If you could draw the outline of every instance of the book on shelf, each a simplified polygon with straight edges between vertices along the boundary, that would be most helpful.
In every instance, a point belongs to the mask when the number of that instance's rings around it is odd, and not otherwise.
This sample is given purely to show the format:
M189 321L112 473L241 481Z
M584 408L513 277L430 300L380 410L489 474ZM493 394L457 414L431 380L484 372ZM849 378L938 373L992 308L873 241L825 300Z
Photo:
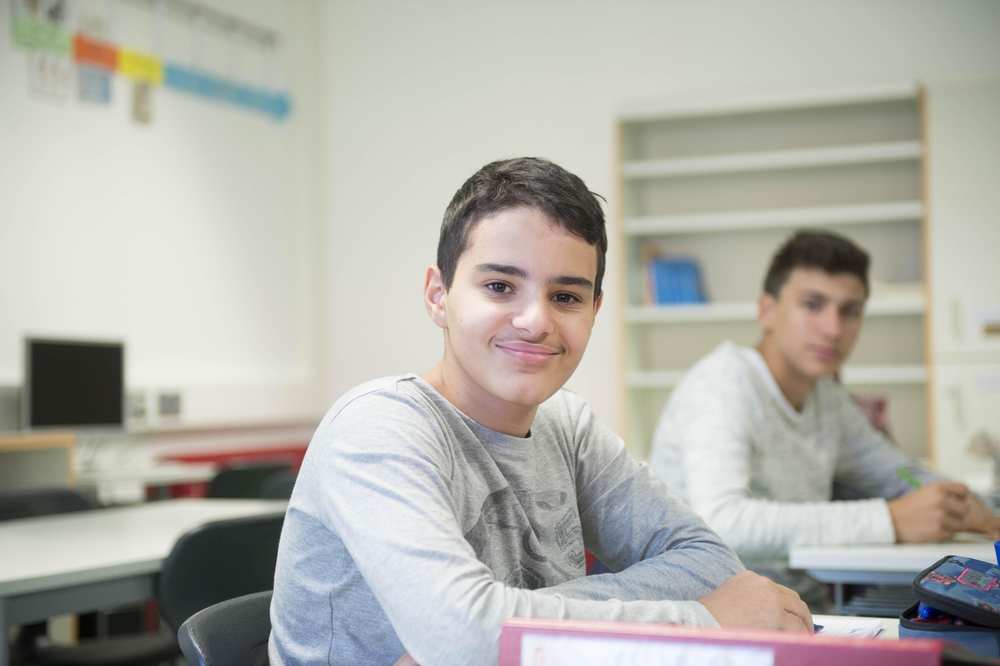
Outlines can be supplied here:
M700 266L697 260L691 257L675 255L655 255L648 260L647 269L649 302L658 305L667 305L703 303L707 301Z

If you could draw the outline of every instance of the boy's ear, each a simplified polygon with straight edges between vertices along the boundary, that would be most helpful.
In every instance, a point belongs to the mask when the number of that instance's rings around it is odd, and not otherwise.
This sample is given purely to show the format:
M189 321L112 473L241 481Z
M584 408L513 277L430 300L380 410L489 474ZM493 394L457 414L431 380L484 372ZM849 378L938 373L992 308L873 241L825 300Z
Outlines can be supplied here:
M447 329L446 303L447 293L441 273L438 266L434 265L427 268L425 277L424 296L424 303L428 313L433 322L443 329Z
M758 320L764 332L771 330L774 320L777 301L770 293L763 292L758 300Z

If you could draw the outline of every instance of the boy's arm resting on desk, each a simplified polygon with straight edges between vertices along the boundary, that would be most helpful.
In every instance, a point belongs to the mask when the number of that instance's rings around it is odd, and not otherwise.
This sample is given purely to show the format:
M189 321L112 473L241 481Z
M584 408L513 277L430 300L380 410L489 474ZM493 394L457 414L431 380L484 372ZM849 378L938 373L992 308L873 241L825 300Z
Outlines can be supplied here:
M647 465L638 462L628 454L622 441L594 418L587 404L580 404L580 413L572 419L577 424L576 469L579 508L585 544L604 564L617 573L588 576L564 583L552 589L580 598L636 600L667 599L697 599L713 591L722 583L744 569L734 552L689 508L670 494L666 485L652 474Z
M897 538L900 542L920 542L948 540L958 531L980 532L994 539L1000 538L1000 523L982 501L964 485L949 481L925 468L904 453L871 425L868 420L847 395L844 389L837 394L839 400L840 422L844 425L845 441L837 460L837 481L854 494L887 498Z
M691 392L698 397L682 404L685 421L675 424L674 436L684 443L680 459L691 507L743 557L763 558L784 557L791 546L863 543L892 543L895 539L887 503L881 499L849 501L779 501L754 496L752 433L754 427L740 395L732 393L737 389L720 386L715 389ZM801 487L811 471L787 467L788 484Z
M490 663L496 660L497 640L502 622L511 617L560 618L678 623L714 626L715 621L702 604L692 601L598 601L575 598L556 589L534 590L516 588L499 581L470 546L457 519L451 466L455 463L441 447L426 414L412 403L383 399L377 424L373 424L370 411L353 413L349 406L314 441L316 461L325 482L318 520L338 535L407 651L419 664ZM351 435L360 431L375 434L361 438Z
M913 489L907 479L924 484L944 479L925 468L895 445L882 433L873 427L866 416L854 402L843 387L838 387L831 395L837 420L843 427L843 445L838 451L835 480L854 497L879 497L891 500L906 494Z

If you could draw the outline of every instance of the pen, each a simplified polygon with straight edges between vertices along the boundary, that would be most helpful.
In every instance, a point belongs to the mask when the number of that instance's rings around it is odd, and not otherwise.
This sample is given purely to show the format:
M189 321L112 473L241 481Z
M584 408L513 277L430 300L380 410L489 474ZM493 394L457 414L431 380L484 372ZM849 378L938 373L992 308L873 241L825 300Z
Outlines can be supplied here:
M901 480L902 480L913 489L918 489L921 487L921 483L918 479L914 477L910 470L904 467L897 468L897 474Z

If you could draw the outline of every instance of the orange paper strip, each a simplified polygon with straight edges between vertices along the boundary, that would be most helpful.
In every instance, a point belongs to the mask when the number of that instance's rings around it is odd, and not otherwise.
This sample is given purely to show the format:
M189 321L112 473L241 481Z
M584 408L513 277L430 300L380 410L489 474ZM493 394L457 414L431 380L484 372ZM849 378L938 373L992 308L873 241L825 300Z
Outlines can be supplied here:
M111 45L91 39L77 32L73 39L73 46L74 60L78 63L94 66L113 72L117 68L118 58L118 49Z

